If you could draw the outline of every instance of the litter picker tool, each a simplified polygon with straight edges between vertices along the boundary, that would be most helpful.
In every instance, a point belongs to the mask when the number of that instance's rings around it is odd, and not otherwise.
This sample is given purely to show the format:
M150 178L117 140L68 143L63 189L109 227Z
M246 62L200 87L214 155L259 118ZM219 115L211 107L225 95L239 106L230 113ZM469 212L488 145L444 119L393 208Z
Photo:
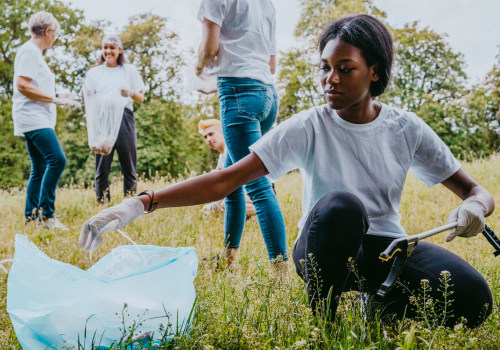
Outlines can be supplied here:
M389 273L386 279L382 284L377 292L378 296L383 297L392 289L402 270L407 258L411 255L413 250L417 245L419 240L427 238L441 232L454 228L458 226L458 222L454 222L418 234L393 240L389 246L378 256L380 260L387 262L393 259L393 262ZM500 240L488 226L486 226L482 233L495 250L493 253L496 256L500 255Z

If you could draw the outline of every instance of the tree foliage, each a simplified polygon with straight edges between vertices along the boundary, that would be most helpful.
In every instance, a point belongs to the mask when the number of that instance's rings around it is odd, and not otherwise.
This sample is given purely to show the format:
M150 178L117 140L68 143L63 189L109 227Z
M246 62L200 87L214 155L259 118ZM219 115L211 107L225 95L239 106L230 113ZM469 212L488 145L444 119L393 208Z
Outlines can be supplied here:
M178 86L182 85L181 77L180 73L184 65L180 49L178 34L169 29L166 19L156 15L147 13L133 16L121 34L121 38L124 46L127 59L137 67L143 78L148 84L150 89L148 94L149 98L156 96L166 99L179 101L179 91Z
M0 91L4 98L10 98L13 92L12 88L12 84L15 54L20 46L30 38L27 25L31 15L39 11L44 10L52 13L59 22L62 30L55 44L59 48L47 54L49 65L54 73L58 76L58 84L69 86L73 83L71 66L67 65L64 61L55 57L58 51L67 49L70 44L73 40L73 33L78 32L84 19L82 11L72 9L65 5L62 1L56 0L3 0L0 4Z
M418 112L424 103L453 101L462 96L465 88L466 75L464 71L464 64L463 55L454 52L446 41L444 35L440 35L428 28L418 29L418 22L412 22L399 29L394 30L395 61L393 69L392 87L388 93L388 98L399 106L410 111Z

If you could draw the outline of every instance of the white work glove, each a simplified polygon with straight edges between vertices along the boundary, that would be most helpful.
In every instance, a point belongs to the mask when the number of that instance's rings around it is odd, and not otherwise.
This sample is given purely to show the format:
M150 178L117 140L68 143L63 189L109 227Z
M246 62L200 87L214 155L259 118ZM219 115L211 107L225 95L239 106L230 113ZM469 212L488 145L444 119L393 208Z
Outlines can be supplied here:
M82 101L86 98L84 97L93 96L95 94L94 90L88 88L84 85L83 85L79 93L82 100Z
M121 87L120 90L122 96L125 97L132 97L135 93L136 92L132 89L127 88L125 87Z
M138 218L143 216L144 212L144 206L140 200L136 198L128 198L123 200L120 204L105 209L84 223L81 232L78 243L80 247L85 247L85 251L88 252L95 250L102 242L102 234L107 231L113 231L121 228Z
M464 200L462 204L451 212L449 218L448 223L458 222L458 226L451 230L450 234L447 236L446 241L449 242L457 236L466 237L471 237L476 235L483 231L485 226L484 218L487 211L487 206L476 196L472 196Z
M222 209L219 203L219 201L215 201L204 205L202 208L203 211L207 214L217 211Z
M209 94L213 93L217 91L217 78L213 75L209 75L205 73L205 69L201 71L197 71L196 67L193 63L193 65L188 65L184 73L184 82L185 86L188 91L197 91L205 94Z
M68 106L72 107L81 108L81 104L77 101L73 99L65 98L61 98L55 97L52 99L52 103L53 103L60 106Z
M57 93L57 98L66 99L76 100L77 96L73 93L65 92L61 92L63 93Z

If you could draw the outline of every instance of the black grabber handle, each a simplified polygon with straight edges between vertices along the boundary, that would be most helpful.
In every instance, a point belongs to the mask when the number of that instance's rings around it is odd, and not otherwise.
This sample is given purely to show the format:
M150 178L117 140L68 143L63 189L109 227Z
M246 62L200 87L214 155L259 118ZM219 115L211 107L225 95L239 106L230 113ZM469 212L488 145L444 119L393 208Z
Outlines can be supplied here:
M482 233L488 241L494 248L495 250L493 253L495 257L499 255L500 255L500 240L495 234L492 229L485 225L485 228Z
M377 292L378 296L383 297L392 289L402 270L408 256L410 256L413 250L417 245L419 240L423 239L457 226L457 221L420 234L396 239L380 254L379 259L386 262L395 257L389 273L386 279L382 284ZM500 240L491 229L485 225L485 228L482 233L495 250L493 253L495 257L500 255Z

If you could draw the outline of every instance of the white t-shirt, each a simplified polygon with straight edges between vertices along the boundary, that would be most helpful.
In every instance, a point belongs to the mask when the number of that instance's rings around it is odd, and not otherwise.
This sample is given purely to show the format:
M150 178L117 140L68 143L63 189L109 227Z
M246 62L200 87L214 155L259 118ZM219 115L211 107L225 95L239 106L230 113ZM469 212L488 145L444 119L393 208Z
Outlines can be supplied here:
M14 135L21 136L26 132L46 128L54 129L57 117L55 104L32 100L19 92L17 88L17 77L21 76L32 79L31 84L49 96L55 96L55 78L44 58L41 49L30 40L21 46L16 55L14 65L14 86L13 97L12 116L14 124Z
M221 26L220 45L215 65L211 68L207 68L207 73L222 77L231 77L252 78L272 85L273 79L269 65L270 55L276 55L276 25L275 10L271 0L202 0L197 16L200 23L205 18Z
M227 155L227 149L228 148L224 147L224 151L223 152L219 154L218 162L217 163L217 167L215 167L219 170L224 169L226 161Z
M277 178L294 169L300 169L304 184L303 193L303 215L298 225L301 230L313 206L325 195L333 191L347 191L358 197L366 208L370 223L368 234L397 237L405 235L405 231L400 222L401 217L398 213L402 191L407 173L410 169L426 186L430 187L445 180L459 170L461 165L452 154L448 148L429 126L414 114L382 104L381 112L375 120L366 124L352 124L340 118L336 112L327 105L318 106L298 114L274 128L249 148L260 157L273 179Z
M147 90L136 67L130 64L119 65L115 67L108 67L104 64L91 68L87 73L85 81L85 87L98 93L101 91L109 91L110 89L114 89L118 90L122 87L133 89L136 92L146 92ZM129 96L126 107L133 111L133 100Z

